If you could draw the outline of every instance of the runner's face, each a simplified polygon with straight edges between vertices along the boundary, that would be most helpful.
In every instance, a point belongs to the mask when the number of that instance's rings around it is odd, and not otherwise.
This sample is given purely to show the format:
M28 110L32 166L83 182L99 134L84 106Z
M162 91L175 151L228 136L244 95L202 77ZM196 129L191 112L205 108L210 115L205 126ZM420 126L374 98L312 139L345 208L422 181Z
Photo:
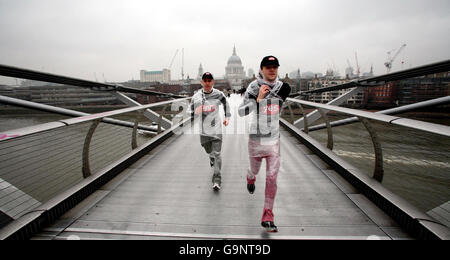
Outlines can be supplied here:
M278 66L272 65L268 65L270 66L263 66L262 69L263 74L265 78L269 81L273 81L277 78L278 72Z
M210 79L204 79L203 81L202 79L202 84L204 88L204 91L209 92L210 92L214 84L214 80Z

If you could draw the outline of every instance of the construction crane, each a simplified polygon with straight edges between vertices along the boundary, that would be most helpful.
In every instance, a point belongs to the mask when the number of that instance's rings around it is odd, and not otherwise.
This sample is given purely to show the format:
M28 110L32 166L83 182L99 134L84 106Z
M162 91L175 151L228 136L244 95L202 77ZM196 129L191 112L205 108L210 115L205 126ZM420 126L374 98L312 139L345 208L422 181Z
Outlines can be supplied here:
M359 78L360 76L360 68L357 56L357 52L355 52L356 69L356 77Z
M406 46L406 44L403 44L397 51L394 56L391 57L391 54L394 50L387 52L388 56L388 59L384 64L387 69L387 73L390 73L392 66L393 63L396 58L400 53Z
M169 71L170 70L173 64L175 58L179 50L177 49L171 61L169 66L168 67Z
M181 72L182 80L184 80L184 48L182 48L182 63Z
M349 59L347 59L348 68L345 71L345 72L348 77L349 78L353 78L354 74L353 73L353 68L350 63Z

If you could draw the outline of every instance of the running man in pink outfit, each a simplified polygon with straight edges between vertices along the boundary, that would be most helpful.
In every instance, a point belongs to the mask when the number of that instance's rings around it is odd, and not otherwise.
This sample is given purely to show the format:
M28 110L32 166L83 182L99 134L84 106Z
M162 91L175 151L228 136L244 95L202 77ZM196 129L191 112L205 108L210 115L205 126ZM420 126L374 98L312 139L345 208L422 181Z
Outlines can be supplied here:
M274 222L273 206L277 190L277 178L280 165L280 143L279 120L282 104L290 94L291 88L287 83L281 82L278 78L278 72L279 62L277 58L273 56L265 56L261 62L259 72L256 80L250 83L245 93L243 102L239 108L239 116L245 116L250 115L249 139L248 146L250 165L247 175L247 188L250 194L254 194L256 177L259 171L263 159L266 159L266 176L265 199L261 225L269 232L277 232L278 230Z

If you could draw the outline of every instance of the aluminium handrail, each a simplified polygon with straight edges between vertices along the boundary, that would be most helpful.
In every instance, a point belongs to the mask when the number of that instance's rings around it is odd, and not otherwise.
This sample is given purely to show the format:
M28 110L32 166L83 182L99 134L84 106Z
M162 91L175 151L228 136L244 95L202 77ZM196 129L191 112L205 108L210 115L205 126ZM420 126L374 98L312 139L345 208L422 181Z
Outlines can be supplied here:
M66 116L75 117L85 116L91 114L87 113L81 112L64 108L52 106L44 104L23 100L0 95L0 103L15 106L36 110L52 113L54 113ZM134 127L134 123L110 118L103 118L103 122L105 123L122 126L130 127ZM158 128L150 126L144 125L138 125L138 129L149 131L156 131Z
M385 110L374 112L377 114L381 114L392 115L399 114L403 113L422 108L431 107L441 105L450 104L450 96L446 96L438 98L417 103L406 105ZM332 127L345 125L354 123L359 121L358 117L353 117L344 119L331 122ZM321 124L319 125L312 126L307 130L312 131L320 130L326 128L326 124Z
M420 121L418 120L408 119L400 117L381 114L354 109L335 106L317 103L312 102L308 101L295 99L291 98L287 98L287 101L298 103L303 105L315 107L342 113L349 115L370 119L387 123L406 127L414 129L432 133L450 137L450 127L442 125Z
M165 105L170 104L176 102L180 102L185 101L191 99L191 97L186 97L188 98L183 98L166 101L144 105L126 108L104 112L94 114L86 115L74 118L62 120L57 121L24 128L6 131L0 134L0 142L29 135L62 127L81 123L95 120L126 113L143 110L153 107Z

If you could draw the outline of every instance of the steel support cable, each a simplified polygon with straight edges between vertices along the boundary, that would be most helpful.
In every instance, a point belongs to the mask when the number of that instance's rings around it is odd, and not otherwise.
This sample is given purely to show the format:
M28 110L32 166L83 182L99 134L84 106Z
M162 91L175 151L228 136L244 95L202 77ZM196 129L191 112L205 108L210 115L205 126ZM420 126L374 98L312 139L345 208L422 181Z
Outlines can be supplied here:
M18 184L33 180L36 176L40 176L39 178L51 175L56 172L60 172L60 170L64 169L64 166L73 163L71 162L76 162L81 161L81 159L75 158L69 158L65 155L70 155L70 151L63 153L54 160L60 159L57 164L59 168L54 168L50 171L43 166L47 165L51 165L52 162L43 161L42 165L37 166L29 165L31 168L27 169L26 166L22 167L20 172L35 172L32 176L25 174L14 174L17 171L12 171L14 177L6 179L8 181L12 181ZM81 152L81 149L75 150L75 152ZM39 173L42 172L47 175L41 176L43 175ZM74 150L71 151L74 152Z
M443 97L425 101L413 104L403 106L385 110L374 112L377 114L394 115L415 110L417 109L436 106L450 104L450 96L445 96L447 97ZM332 127L336 126L340 126L354 123L359 121L357 117L349 117L349 118L338 120L330 123ZM321 124L310 128L310 131L320 130L326 128L325 124Z
M170 93L166 93L154 91L137 89L129 87L122 86L120 85L116 85L116 91L124 92L129 93L139 94L148 95L154 95L167 97L172 98L184 98L187 96L183 96Z
M8 180L13 180L21 176L13 173L16 171L22 172L30 170L31 171L36 170L51 164L56 164L53 162L58 162L60 165L68 160L76 160L78 157L71 157L71 153L76 152L81 148L75 147L69 150L63 148L59 148L49 152L49 156L44 158L42 157L36 156L33 158L27 158L27 164L23 164L18 166L9 165L13 167L4 167L8 169L2 176L10 179ZM12 176L9 176L11 172Z
M32 204L25 209L21 211L10 211L9 210L8 215L11 214L11 216L15 219L16 219L21 215L25 215L24 211L25 212L32 210L40 206L43 203L38 202L33 204ZM30 201L25 201L21 203L16 206L19 207L29 202Z
M106 142L101 142L100 143L100 139L97 140L93 140L91 144L91 151L96 151L95 155L100 154L101 154L105 151L109 151L116 150L119 152L123 151L127 151L128 152L132 150L131 147L131 132L129 135L128 132L126 137L122 135L120 139L110 140L110 142L104 143ZM106 139L110 137L105 137L101 139L101 140L105 140ZM116 148L121 148L119 149Z
M31 176L28 174L15 174L18 170L18 169L14 169L7 174L12 173L13 177L4 176L8 182L11 181L18 184L23 183L29 181L33 179L35 175L40 175L39 172L41 171L51 174L57 172L59 175L59 170L63 169L55 167L62 167L73 162L77 161L81 161L81 159L76 158L70 158L70 151L66 151L57 155L54 161L46 161L41 158L42 163L38 165L34 166L32 163L27 166L20 167L18 172L33 172L33 175ZM81 152L81 149L75 149L77 150L72 150L72 152ZM48 169L47 165L53 165L53 168L50 170Z
M105 166L123 156L132 150L131 147L132 139L131 141L132 133L126 129L121 128L117 128L112 134L106 135L103 133L95 131L90 134L91 138L94 138L88 144L85 143L83 154L83 174L85 178L90 175L92 169L96 169L105 167ZM106 143L102 141L106 139L111 140L105 144ZM98 152L94 153L94 146ZM90 167L90 165L95 165L95 167ZM107 128L103 128L103 130L108 130ZM93 137L97 135L97 139ZM91 153L91 156L88 154Z
M28 108L29 109L37 110L46 112L55 113L62 115L66 115L72 117L90 116L90 114L72 110L56 107L38 103L22 100L4 96L0 96L0 103L4 103L10 105ZM103 118L103 122L115 125L122 126L126 126L131 128L134 127L134 123L114 119L105 117ZM139 125L138 128L143 130L150 131L156 131L149 126L143 125ZM62 119L56 122L66 123Z
M47 156L49 158L51 157L54 150L65 149L70 145L79 143L79 139L84 135L80 133L71 133L71 138L67 141L67 132L65 135L55 139L55 136L49 136L50 141L40 139L38 144L32 143L28 146L14 152L0 156L2 160L1 162L6 161L5 165L14 165L18 167L22 167L25 165L17 165L22 161L24 156L23 151L33 149L32 151L26 154L27 158L26 163L33 163L33 158L42 158L41 155ZM63 145L57 149L48 149L44 154L43 152L44 148L53 147L60 145ZM15 153L19 153L19 156L15 156ZM6 172L2 172L2 176L4 176ZM10 158L9 154L11 154L13 158ZM42 149L37 150L38 147Z
M102 128L104 129L97 129L94 134L94 138L91 143L91 148L94 148L96 144L97 146L100 145L107 147L106 146L117 141L117 139L110 138L112 137L110 136L123 136L123 133L119 134L118 131L122 131L124 129L108 129ZM112 139L112 141L110 142L102 142L106 140L111 140ZM101 132L96 132L98 131L103 131Z
M58 144L60 144L64 143L65 145L64 147L54 150L53 150L49 153L48 153L46 158L44 158L37 156L36 155L38 162L42 162L43 165L50 164L53 162L45 159L51 158L55 160L59 160L58 156L58 155L62 155L59 157L66 158L64 153L62 153L58 150L64 150L64 148L68 145L64 140L58 143L50 143L46 142L45 144L48 146L53 146L51 147L58 146ZM117 130L124 132L128 135L129 134L126 130L126 129L118 127L109 127L103 130L108 130L107 135L109 135L113 133L117 133ZM30 165L33 169L42 167L40 165L36 165L35 162L30 162L31 157L30 159L29 157L27 161L31 163L31 165ZM127 143L128 141L128 137L121 142L120 142L113 148L117 148L121 146L123 142ZM48 137L54 139L53 141L59 141L54 138L54 136L52 136ZM86 134L82 133L79 133L80 137L82 137ZM71 139L77 144L78 140ZM26 169L26 165L20 165L21 168L25 167ZM102 133L98 132L102 135L105 135L106 133ZM73 151L68 151L65 153L69 152L70 153L74 151L72 150ZM40 177L44 177L42 175L38 174ZM106 136L105 138L111 138L107 136ZM64 139L64 135L63 137L60 139ZM15 180L16 182L21 180ZM36 152L41 152L39 151L33 151ZM107 126L109 125L104 125ZM116 150L118 149L113 149Z
M69 160L66 164L58 166L58 168L55 168L53 172L49 172L44 169L30 177L30 181L27 185L22 187L22 189L26 189L27 193L31 194L35 193L40 189L44 189L46 190L53 187L58 185L63 182L71 179L68 178L72 178L80 181L83 179L80 173L80 169L81 161L75 161ZM59 174L55 179L55 172L64 172L63 174ZM45 188L41 185L45 182ZM40 193L38 194L41 196L44 194ZM58 182L55 185L54 182Z
M40 202L39 204L30 206L29 208L31 208L31 211L27 209L27 210L22 211L16 214L14 217L16 219L20 218L28 214L30 214L38 212L42 212L42 213L46 211L47 210L38 209L40 210L32 210L41 205L41 204ZM23 213L24 212L26 213Z
M84 80L63 76L47 73L26 69L4 65L0 64L0 75L10 77L41 81L62 84L77 86L82 87L103 89L105 90L114 91L116 86L109 84L99 83L97 82Z
M63 142L72 142L75 138L83 135L82 132L73 131L65 129L67 131L58 131L55 133L52 131L46 132L41 135L28 136L24 138L20 139L13 139L7 143L0 143L0 151L3 151L0 155L0 160L4 155L7 158L15 156L15 153L21 153L22 156L22 150L26 150L40 145L53 146Z
M71 178L75 179L74 182L76 181L80 181L82 179L79 173L79 171L75 172L66 172L66 174L62 175L61 174L58 178L48 181L50 182L45 181L45 179L43 180L40 179L38 182L34 182L26 186L27 190L31 188L33 184L38 184L43 182L44 181L48 184L49 184L53 183L51 182L60 181L51 187L56 186L68 178L64 177L69 174L72 174L77 173ZM79 164L80 160L73 162L72 165L76 164L77 165L70 170L78 170L80 169L80 165ZM36 174L35 178L37 176L41 178L47 178L41 175L43 174ZM37 186L36 188L31 191L34 191L40 188L40 186ZM65 185L65 186L69 186L73 184L73 182L70 183ZM50 174L46 176L52 177L54 177ZM58 192L62 189L59 189L55 192Z
M37 150L33 152L34 154L39 153L31 157L26 157L26 164L21 164L12 162L1 167L6 171L0 175L8 179L10 173L16 176L11 178L8 180L13 180L14 178L18 178L21 176L14 173L17 171L24 171L28 170L32 171L34 169L38 169L39 167L47 165L49 162L45 160L50 158L54 160L64 159L71 158L67 155L71 155L76 149L68 150L65 145L62 147L46 152L46 157L39 156L39 154L42 154L42 150Z
M113 138L112 141L105 145L105 143L101 141L105 139L105 138L110 139L112 138L109 136L103 136L102 139L93 139L91 146L91 151L92 155L89 159L95 167L90 167L93 169L101 168L116 160L131 151L131 140L132 134L130 131L126 131L126 129L116 129L122 133L118 134L113 135L121 138ZM114 154L114 157L110 156L110 154ZM93 135L98 134L96 131ZM108 149L103 149L106 147ZM122 148L125 147L125 149Z
M27 148L35 144L39 144L41 143L43 139L52 138L52 137L60 135L62 132L66 137L67 135L67 128L66 130L62 129L54 129L53 131L51 130L47 132L42 132L38 134L36 134L32 136L28 136L25 138L14 139L10 139L0 143L0 157L6 154L12 154L10 153L12 152L8 150L14 150L14 152L22 150ZM82 133L73 132L72 134L77 135L75 134L80 134ZM56 133L52 134L54 130ZM33 138L35 139L33 140L29 140ZM35 138L38 137L40 138Z
M339 113L343 113L348 115L359 116L365 118L388 123L396 117L388 115L347 108L336 106L324 104L316 103L308 101L301 100L289 98L286 100L317 108L322 108L326 110L335 111ZM394 125L403 126L409 128L423 131L437 134L445 136L450 136L450 127L441 125L417 120L402 118L397 121L395 121L391 124Z
M131 152L131 146L130 144L130 149L126 151L124 151L114 154L114 156L109 156L108 154L104 153L105 154L100 154L92 155L90 159L91 164L91 168L92 174L94 174L105 167L116 161L120 158ZM115 148L120 147L120 145L116 145Z
M33 160L33 158L27 158L27 164L14 167L4 174L1 175L7 178L8 178L9 173L11 173L15 175L10 180L22 177L13 173L17 170L19 169L22 171L28 171L27 168L32 167L28 170L32 171L34 169L38 169L44 165L45 165L52 162L52 161L45 160L43 159L47 159L51 158L54 162L56 160L61 160L61 162L65 162L64 159L71 159L70 156L66 156L71 154L75 151L76 153L77 149L76 148L71 150L66 149L67 146L63 146L65 147L60 147L57 149L51 151L46 158L38 157L40 156L35 156L36 160ZM59 150L64 150L60 152Z
M96 154L92 154L90 157L91 162L101 163L102 164L107 164L104 162L111 162L116 161L118 157L119 158L130 152L131 152L131 144L129 149L128 147L127 150L121 149L116 149L121 147L123 145L119 143L120 144L116 144L109 149L108 151L113 151L115 152L113 156L112 156L108 153L103 152L98 152L98 149ZM96 166L98 169L98 165L92 165ZM102 150L100 151L104 151L106 150Z
M111 131L107 130L108 129L103 129L103 132L99 133L95 132L94 134L94 138L91 143L91 147L95 147L101 145L101 146L105 146L109 144L113 144L119 142L124 144L131 140L132 133L127 131L123 131L122 129L115 129ZM124 147L122 148L126 148L128 147Z
M58 178L51 179L48 181L43 180L38 182L33 183L33 185L25 187L27 190L31 188L32 189L26 192L29 194L39 194L38 199L43 203L51 199L53 195L61 192L81 181L83 179L78 174L76 175L72 173L73 176L66 177L69 175L67 174L63 175ZM66 182L65 186L60 184ZM45 183L45 187L42 186L42 183ZM45 177L48 178L50 177Z
M83 178L79 179L72 178L69 183L68 181L67 184L63 186L54 185L52 188L53 189L46 190L44 191L48 191L45 195L46 200L44 201L46 202L52 199L55 195L59 194L64 191L65 191L70 188L79 183L83 180L81 179ZM63 179L63 181L65 180L67 179ZM61 188L56 188L59 187Z
M128 144L127 142L131 141L131 137L124 139L116 140L108 142L99 142L101 141L110 139L110 137L104 136L100 139L97 139L92 141L91 144L91 149L90 149L93 153L95 150L96 154L100 151L102 151L99 149L107 150L103 148L111 148L118 143L121 145L123 150L128 149L128 147L123 147L123 145Z
M36 187L30 191L34 191L42 187L40 184L44 183L48 185L55 181L60 180L64 181L68 179L67 176L72 176L77 179L82 180L82 175L80 174L81 170L81 160L69 160L58 166L58 168L53 169L53 172L50 172L42 168L39 173L32 175L31 179L35 181L29 183L26 187L28 189L32 187ZM62 172L63 170L64 174L59 174L57 178L55 178L54 172ZM48 181L45 179L49 179Z
M81 178L79 172L75 172L76 176L72 173L64 174L70 176L67 178L63 175L58 175L58 178L54 179L49 182L45 180L39 180L38 185L34 187L38 190L40 194L45 194L42 196L45 196L44 200L51 199L53 195L59 193L66 189L63 187L71 187L75 183L79 182ZM26 208L21 207L21 211L16 214L21 214L22 212L26 212L30 209L35 207L35 205L32 205ZM52 187L50 189L38 186L44 182ZM127 135L129 135L129 131L124 128L117 129L122 132L126 131ZM27 185L27 188L31 188L34 186ZM75 167L79 170L80 166ZM22 205L28 202L26 202L21 204ZM119 143L119 149L120 147L120 141ZM129 139L128 137L124 139ZM116 129L112 129L113 131ZM27 206L28 204L24 205ZM105 129L108 130L110 129ZM38 175L41 176L43 175Z
M103 91L119 91L131 93L135 93L147 95L157 95L178 98L185 97L183 96L177 95L170 93L165 93L153 91L143 90L137 89L116 84L101 83L92 81L85 80L64 76L47 73L26 69L10 66L0 64L0 75L3 76L18 78L48 82L80 87L89 88L94 90Z
M121 109L94 114L84 116L75 118L67 119L49 123L37 125L36 127L27 127L8 131L4 132L9 135L14 134L7 139L0 139L1 142L8 141L17 138L35 134L41 132L47 131L59 128L64 127L64 126L59 124L66 124L65 127L77 124L81 124L87 122L92 121L96 119L108 117L115 116L136 111L141 111L145 109L178 102L185 102L191 98L183 98L169 101L165 101L141 106ZM130 128L134 128L134 122L127 122ZM15 131L12 133L10 132Z
M131 133L130 135L123 138L114 140L114 142L110 142L107 144L98 142L96 143L92 142L91 145L91 153L92 151L91 159L94 158L98 158L97 159L103 156L107 156L111 158L112 157L109 152L111 152L112 151L115 157L121 157L122 155L127 153L131 151ZM126 145L124 150L124 145Z

